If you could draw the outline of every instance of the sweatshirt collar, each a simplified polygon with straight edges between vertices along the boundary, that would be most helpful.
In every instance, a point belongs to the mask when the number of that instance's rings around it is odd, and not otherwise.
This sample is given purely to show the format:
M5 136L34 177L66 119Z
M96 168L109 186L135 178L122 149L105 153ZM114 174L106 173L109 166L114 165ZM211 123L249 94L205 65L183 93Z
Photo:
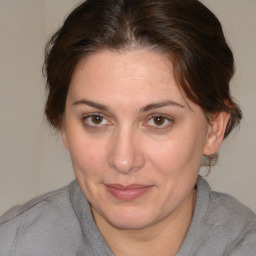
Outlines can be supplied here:
M70 198L72 206L80 224L83 237L83 242L77 252L77 256L97 256L99 255L114 256L114 255L101 234L94 220L89 202L87 201L78 184L75 180L69 187ZM198 176L197 183L197 196L196 203L191 223L189 227L188 231L177 255L177 256L188 255L190 253L196 238L200 229L201 223L207 211L209 203L210 192L211 190L209 184L200 176Z
M70 198L72 206L80 224L83 236L83 242L77 252L77 256L100 256L98 255L114 256L114 255L101 234L94 220L89 202L87 201L78 184L75 180L69 188Z

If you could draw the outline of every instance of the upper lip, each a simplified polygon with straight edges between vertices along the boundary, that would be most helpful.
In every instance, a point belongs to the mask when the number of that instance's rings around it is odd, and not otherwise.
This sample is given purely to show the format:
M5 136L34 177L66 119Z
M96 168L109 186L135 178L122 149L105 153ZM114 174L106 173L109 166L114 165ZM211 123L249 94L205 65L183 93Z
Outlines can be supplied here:
M109 187L122 190L140 189L145 188L151 187L154 185L150 185L136 184L125 185L119 184L104 184L108 187Z

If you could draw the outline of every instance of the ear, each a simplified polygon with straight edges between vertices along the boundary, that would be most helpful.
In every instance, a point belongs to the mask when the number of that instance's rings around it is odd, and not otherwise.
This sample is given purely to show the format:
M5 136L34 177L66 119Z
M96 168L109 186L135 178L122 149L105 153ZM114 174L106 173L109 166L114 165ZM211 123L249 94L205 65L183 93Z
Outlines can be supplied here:
M68 142L67 135L65 128L65 127L62 126L61 130L62 138L63 143L66 149L69 150Z
M230 114L225 112L220 112L216 114L215 114L210 121L209 126L209 128L206 142L204 150L204 155L211 155L216 153L219 149L221 145L224 138L224 135L228 121L229 121Z

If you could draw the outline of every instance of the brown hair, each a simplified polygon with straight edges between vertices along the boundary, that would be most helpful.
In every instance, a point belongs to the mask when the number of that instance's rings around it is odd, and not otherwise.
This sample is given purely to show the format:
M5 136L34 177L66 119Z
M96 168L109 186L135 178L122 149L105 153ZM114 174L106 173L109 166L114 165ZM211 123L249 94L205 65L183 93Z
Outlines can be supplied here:
M215 15L197 0L92 0L87 0L72 11L65 21L63 25L53 36L47 44L44 67L47 80L48 97L45 107L45 114L50 124L58 130L61 126L62 119L65 109L65 104L69 86L74 71L78 63L87 56L100 49L109 49L119 51L132 49L138 47L147 47L171 56L174 67L177 82L188 98L200 106L207 115L224 111L231 115L225 133L225 138L239 122L242 117L241 111L230 95L229 84L234 72L234 61L232 52L226 42L221 25ZM212 160L212 156L207 159Z

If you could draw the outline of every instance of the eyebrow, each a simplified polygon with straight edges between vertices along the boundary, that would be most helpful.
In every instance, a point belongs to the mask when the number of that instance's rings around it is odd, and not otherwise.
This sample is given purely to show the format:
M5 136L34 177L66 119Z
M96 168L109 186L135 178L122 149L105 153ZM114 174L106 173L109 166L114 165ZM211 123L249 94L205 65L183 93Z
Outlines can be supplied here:
M75 105L84 104L97 109L108 112L109 111L108 107L107 107L103 105L89 100L83 99L75 101L72 105Z
M160 108L168 106L172 106L182 108L184 108L184 106L176 102L171 100L168 100L166 101L155 103L150 104L140 109L140 112L146 112L151 110Z
M159 102L150 104L143 107L138 111L141 112L148 112L148 111L164 107L168 106L172 106L182 108L184 108L184 106L176 102L171 100L166 100L168 101ZM75 105L84 104L94 108L99 109L99 110L108 112L110 111L109 108L104 105L89 100L83 99L75 101L72 105Z

